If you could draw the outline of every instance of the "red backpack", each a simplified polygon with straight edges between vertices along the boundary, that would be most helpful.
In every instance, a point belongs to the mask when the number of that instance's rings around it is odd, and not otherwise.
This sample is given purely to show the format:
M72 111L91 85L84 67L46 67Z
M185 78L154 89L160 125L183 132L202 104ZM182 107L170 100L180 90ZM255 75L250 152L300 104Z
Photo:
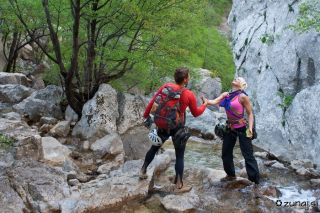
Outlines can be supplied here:
M181 119L182 115L180 111L180 97L185 89L187 89L185 87L181 88L177 85L173 83L167 83L164 88L161 92L161 100L157 109L154 116L154 121L156 125L157 126L162 129L164 129L168 131L169 134L170 130L176 128L181 121L182 123Z

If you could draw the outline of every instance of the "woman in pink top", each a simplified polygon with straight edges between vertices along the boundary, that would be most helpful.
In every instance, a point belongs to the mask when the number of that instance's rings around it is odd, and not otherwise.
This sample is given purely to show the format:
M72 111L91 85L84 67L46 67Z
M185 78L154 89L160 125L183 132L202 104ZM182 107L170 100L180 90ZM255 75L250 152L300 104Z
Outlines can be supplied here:
M240 77L237 78L232 81L232 89L229 93L227 92L223 93L217 98L213 100L208 100L208 105L214 105L219 104L224 107L225 107L227 116L227 125L228 125L225 136L223 140L222 157L224 169L227 174L228 175L220 180L224 182L236 180L233 158L233 150L238 136L239 138L240 147L245 161L245 165L249 180L255 183L254 191L257 198L262 196L261 188L259 184L260 175L256 159L253 155L253 151L251 139L252 135L253 119L254 121L253 115L251 110L250 101L246 93L244 92L247 87L247 85L244 79ZM244 108L248 115L248 121L244 117ZM248 132L246 125L248 123ZM203 96L202 100L206 100Z

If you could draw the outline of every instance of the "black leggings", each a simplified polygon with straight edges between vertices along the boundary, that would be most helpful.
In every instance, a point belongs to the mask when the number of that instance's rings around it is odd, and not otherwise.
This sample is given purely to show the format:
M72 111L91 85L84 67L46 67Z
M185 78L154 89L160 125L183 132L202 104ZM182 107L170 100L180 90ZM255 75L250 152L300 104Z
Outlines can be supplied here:
M249 180L259 185L259 181L260 177L258 165L256 160L254 156L253 155L253 149L252 145L251 138L246 137L246 127L240 127L242 128L234 129L232 132L230 128L227 128L226 134L223 141L222 153L222 157L224 169L228 176L235 176L235 172L233 158L233 149L235 145L237 138L238 135L239 137L240 148L242 153L242 154L245 159L245 165Z
M183 183L182 181L184 166L184 155L186 144L185 142L184 146L176 147L175 148L176 162L175 167L176 175L174 183L175 184L177 183L177 179L179 175L181 183ZM146 153L144 165L144 172L146 172L148 166L152 161L154 159L155 155L160 148L162 146L153 146L152 144L152 146L148 152ZM171 136L175 135L175 133L182 127L177 127L177 128L170 131L170 134L167 133L167 131L159 128L157 132L159 137L162 139L163 143Z

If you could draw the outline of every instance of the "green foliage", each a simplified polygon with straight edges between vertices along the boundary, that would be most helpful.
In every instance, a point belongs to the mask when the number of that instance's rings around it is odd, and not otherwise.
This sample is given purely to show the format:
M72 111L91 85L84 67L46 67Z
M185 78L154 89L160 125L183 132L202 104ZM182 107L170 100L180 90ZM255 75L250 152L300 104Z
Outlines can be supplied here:
M258 56L262 55L260 54L262 53L258 52Z
M266 10L264 13L264 17L266 20Z
M260 37L259 40L263 43L267 44L268 46L273 42L274 42L277 37L277 39L280 38L280 35L277 34L276 36L267 34L263 34L263 37Z
M234 15L233 20L235 23L236 21L236 17Z
M299 34L306 33L311 29L315 29L317 33L318 32L320 31L320 13L319 8L320 4L318 0L309 0L305 2L304 2L299 5L299 14L297 18L297 25L289 25L287 28L291 29L298 32Z
M4 134L0 132L0 149L5 150L3 151L10 152L12 149L14 144L14 140L9 137L2 135Z
M248 38L246 38L245 41L245 45L249 44L248 43Z
M260 75L261 71L261 70L257 70L257 71Z
M288 3L289 11L290 12L294 12L294 11L293 7L289 4Z
M269 67L269 65L267 63L265 67L267 70Z
M281 107L283 110L285 112L288 106L292 103L295 96L286 94L285 93L277 92L276 95L282 98L283 102L282 103L278 103L277 106Z
M286 123L284 119L282 122L281 122L283 127L285 127L285 123Z

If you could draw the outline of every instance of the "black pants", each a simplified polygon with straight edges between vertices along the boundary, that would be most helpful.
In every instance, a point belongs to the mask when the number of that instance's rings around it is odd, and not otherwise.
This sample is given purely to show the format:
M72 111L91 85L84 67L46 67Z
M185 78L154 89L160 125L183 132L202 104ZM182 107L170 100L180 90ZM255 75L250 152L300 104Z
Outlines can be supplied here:
M228 176L235 176L235 171L233 159L233 149L235 145L237 138L238 135L239 137L240 149L245 160L246 172L247 170L248 178L249 180L257 184L259 184L260 175L257 162L254 156L253 155L253 149L252 145L251 138L246 137L246 128L245 126L240 128L232 130L229 128L227 128L226 134L223 141L222 153L222 157L224 169Z
M178 176L179 176L181 183L183 183L182 181L184 166L184 155L186 144L185 142L184 146L176 147L175 148L176 162L175 167L176 175L174 185L175 183L176 185ZM148 166L152 161L154 159L155 155L160 148L162 146L153 146L152 144L152 146L148 152L146 153L144 165L145 171L145 173ZM180 130L182 127L180 126L170 131L170 134L167 133L167 131L159 128L157 132L159 137L162 139L163 143L171 136L174 136L176 132Z

